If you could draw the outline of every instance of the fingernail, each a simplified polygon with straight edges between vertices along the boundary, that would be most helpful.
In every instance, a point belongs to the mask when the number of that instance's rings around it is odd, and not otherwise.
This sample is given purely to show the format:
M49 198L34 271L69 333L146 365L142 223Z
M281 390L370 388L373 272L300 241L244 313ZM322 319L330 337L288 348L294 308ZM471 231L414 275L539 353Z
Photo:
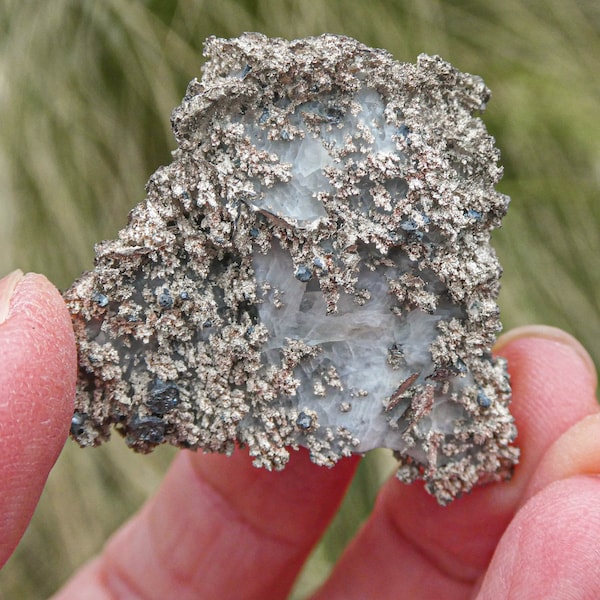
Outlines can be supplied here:
M11 299L18 283L25 276L21 270L17 269L0 280L0 324L5 322L9 315Z
M564 331L554 327L543 325L528 325L516 328L500 336L494 346L494 351L498 351L516 340L526 338L533 338L544 339L559 343L569 348L577 354L591 374L596 378L596 367L590 355L581 343L571 335Z

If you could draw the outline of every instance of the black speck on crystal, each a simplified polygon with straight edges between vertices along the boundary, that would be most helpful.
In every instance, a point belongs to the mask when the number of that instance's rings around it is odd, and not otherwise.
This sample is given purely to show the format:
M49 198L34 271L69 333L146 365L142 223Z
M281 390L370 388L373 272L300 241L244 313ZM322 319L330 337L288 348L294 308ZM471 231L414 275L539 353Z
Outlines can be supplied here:
M296 424L299 429L303 430L307 430L311 428L313 424L313 418L305 412L300 412L296 420Z
M300 281L305 283L309 281L312 277L312 269L305 265L299 265L294 274L295 277Z
M477 401L479 405L483 408L487 408L491 406L491 401L489 397L481 390L478 393L477 397Z
M166 382L158 378L153 381L150 387L148 396L145 401L146 406L156 415L162 415L170 411L179 404L179 390L176 384L172 382Z
M266 107L258 120L258 123L261 125L265 123L268 119L270 115L269 111Z
M135 446L141 442L155 445L159 444L163 441L165 433L165 424L160 417L154 416L137 418L131 420L129 426L129 434L126 439L126 443L131 446Z
M242 80L246 78L249 73L251 72L252 68L252 66L248 64L246 64L242 70L240 77Z
M474 209L469 209L467 212L467 216L475 220L475 221L479 221L481 220L483 215L482 215L481 211L478 211Z
M406 124L402 124L398 129L398 134L401 136L405 138L410 134L410 130L408 126Z
M75 412L72 417L70 430L72 435L76 437L81 436L84 432L84 426L86 418L85 414L79 412Z
M102 308L106 307L109 303L109 300L107 296L99 292L94 292L92 295L92 301Z
M169 292L170 291L165 287L158 297L158 302L161 308L168 309L173 306L173 299Z

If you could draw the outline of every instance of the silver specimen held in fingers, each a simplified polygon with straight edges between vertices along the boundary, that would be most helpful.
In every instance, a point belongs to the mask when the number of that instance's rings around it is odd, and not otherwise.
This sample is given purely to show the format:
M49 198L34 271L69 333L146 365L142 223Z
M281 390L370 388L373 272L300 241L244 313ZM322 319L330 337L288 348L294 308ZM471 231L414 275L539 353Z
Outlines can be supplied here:
M500 325L497 303L501 270L490 242L490 231L500 225L509 200L494 189L501 176L498 151L477 114L484 109L490 93L479 77L461 73L438 57L420 56L416 64L398 63L386 51L371 49L348 37L325 35L290 42L253 33L229 40L209 38L202 80L193 80L171 120L178 146L171 164L158 169L147 184L147 198L133 209L118 239L97 245L95 267L64 293L74 321L79 350L79 381L71 434L84 447L105 442L113 425L133 449L146 452L164 441L180 447L230 453L238 445L247 446L257 466L280 469L288 462L290 449L305 446L316 464L332 466L342 457L384 446L393 450L399 461L398 477L406 483L423 478L427 489L443 505L480 483L508 478L518 457L505 361L490 353Z

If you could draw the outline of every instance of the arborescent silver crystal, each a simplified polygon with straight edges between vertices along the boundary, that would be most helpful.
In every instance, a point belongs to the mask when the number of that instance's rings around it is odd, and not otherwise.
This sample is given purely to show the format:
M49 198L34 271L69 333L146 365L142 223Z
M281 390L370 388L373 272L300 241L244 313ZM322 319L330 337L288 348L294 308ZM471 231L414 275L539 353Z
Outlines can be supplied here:
M380 447L392 449L400 462L398 476L404 482L422 479L442 505L481 482L507 478L518 458L513 420L508 410L510 389L505 362L489 352L500 326L496 301L501 270L488 238L507 210L508 199L494 190L501 175L495 143L475 113L483 109L490 93L478 77L460 73L438 57L420 56L416 65L396 62L386 51L371 49L347 37L327 35L290 42L247 33L236 40L208 39L202 80L193 80L171 120L178 146L172 164L158 169L147 185L147 198L133 210L118 239L97 245L95 270L83 275L65 294L74 322L79 348L79 379L72 434L83 447L106 441L113 424L133 449L145 452L164 441L185 448L231 453L236 444L247 446L257 466L279 469L287 463L290 448L305 446L316 464L331 466L342 457Z

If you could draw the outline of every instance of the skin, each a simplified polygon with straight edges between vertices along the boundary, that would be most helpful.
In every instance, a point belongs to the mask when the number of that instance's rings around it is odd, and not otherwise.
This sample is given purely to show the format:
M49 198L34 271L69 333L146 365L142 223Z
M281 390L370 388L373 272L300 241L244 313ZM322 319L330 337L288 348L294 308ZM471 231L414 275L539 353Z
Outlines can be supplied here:
M314 599L410 598L414 599L599 598L600 592L600 412L595 396L596 376L592 361L580 344L566 333L547 327L526 327L500 338L496 351L508 358L514 394L511 408L517 422L522 459L511 482L484 486L442 509L419 485L406 487L393 478L382 487L372 514ZM303 451L294 454L287 469L276 474L253 468L249 456L240 450L231 457L180 452L157 493L55 597L64 600L83 597L93 600L125 598L285 598L308 554L335 513L360 459L346 459L330 470L314 466ZM75 384L76 352L69 316L60 295L43 276L17 272L0 281L0 459L0 565L5 562L25 530L45 482L67 436Z

